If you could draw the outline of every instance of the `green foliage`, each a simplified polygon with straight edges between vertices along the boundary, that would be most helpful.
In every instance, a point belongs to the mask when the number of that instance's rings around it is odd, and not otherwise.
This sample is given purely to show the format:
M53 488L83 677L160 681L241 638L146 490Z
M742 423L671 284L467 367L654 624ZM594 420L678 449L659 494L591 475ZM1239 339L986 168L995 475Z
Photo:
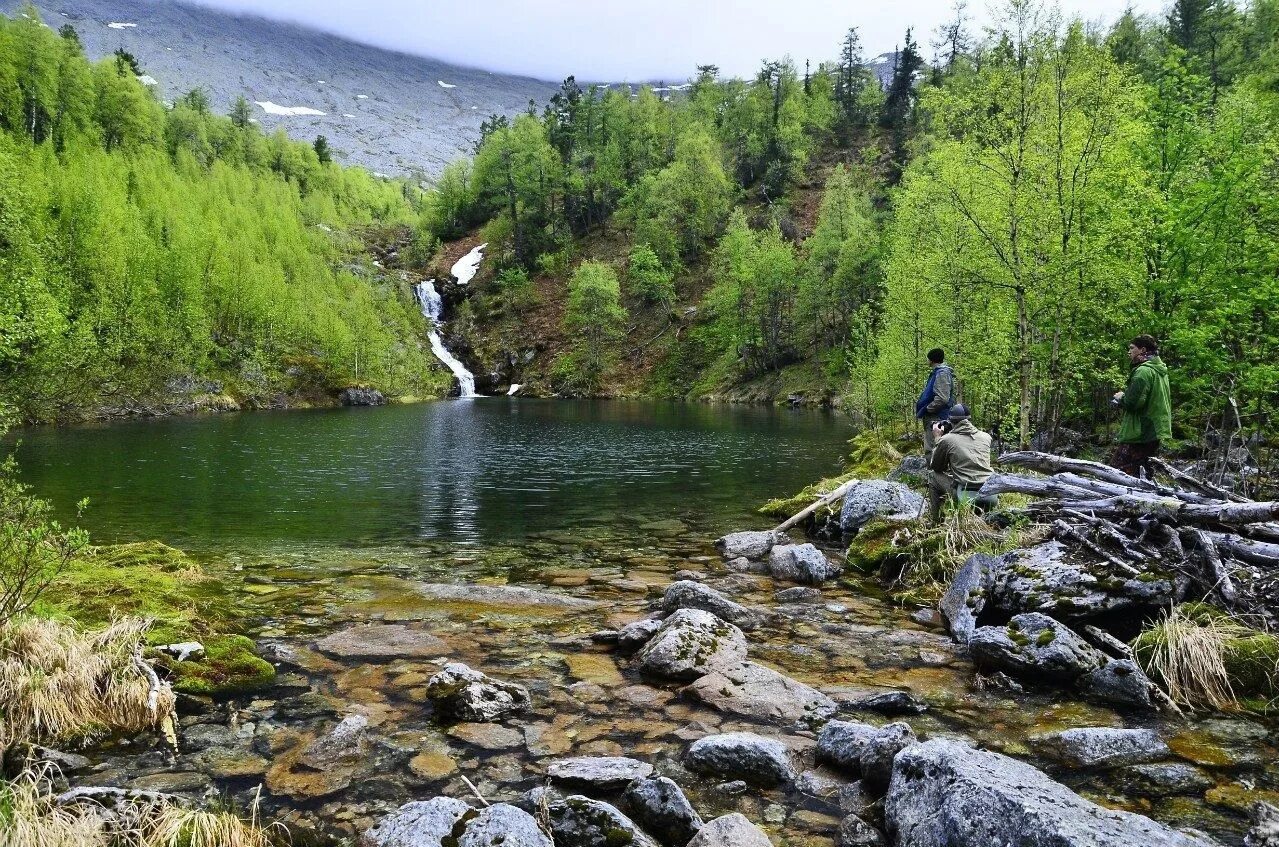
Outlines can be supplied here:
M571 356L571 382L568 389L581 393L593 393L598 391L614 360L612 346L623 334L626 313L620 304L620 287L616 273L610 266L599 262L588 261L581 264L572 277L564 321L566 331L574 340Z
M287 359L310 356L324 372L326 387L360 380L393 393L431 393L432 358L420 338L420 319L409 291L353 270L340 230L412 222L423 213L402 186L323 162L315 149L277 134L266 138L249 122L248 102L238 101L229 119L210 114L207 94L196 88L166 110L121 60L90 65L74 39L55 34L32 17L0 20L0 390L26 419L54 419L88 413L104 406L129 407L159 393L169 382L213 378L250 399L288 389Z
M672 272L664 267L655 252L645 244L640 244L631 249L627 269L627 280L629 292L646 303L655 304L668 311L676 299Z

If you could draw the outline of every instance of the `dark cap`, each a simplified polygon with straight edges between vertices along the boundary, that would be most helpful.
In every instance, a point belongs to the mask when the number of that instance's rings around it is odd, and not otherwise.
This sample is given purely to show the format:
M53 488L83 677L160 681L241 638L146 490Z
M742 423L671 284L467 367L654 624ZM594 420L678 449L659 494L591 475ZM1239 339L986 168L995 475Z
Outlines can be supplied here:
M957 403L949 409L949 418L951 421L966 420L970 418L970 411L963 403Z

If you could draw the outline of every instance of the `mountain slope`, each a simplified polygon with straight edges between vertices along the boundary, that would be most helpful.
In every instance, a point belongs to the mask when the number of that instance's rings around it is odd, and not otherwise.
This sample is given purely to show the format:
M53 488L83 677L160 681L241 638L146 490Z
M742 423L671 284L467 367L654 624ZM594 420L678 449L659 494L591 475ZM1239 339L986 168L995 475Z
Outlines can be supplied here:
M169 102L195 87L204 87L215 111L226 113L239 94L254 104L254 118L269 132L280 126L294 139L308 141L324 134L337 160L389 175L437 175L450 160L471 153L482 120L493 113L511 114L524 110L530 98L544 104L558 84L469 68L366 46L304 28L253 17L242 17L166 0L40 0L36 3L46 23L55 29L67 23L75 27L91 59L107 56L120 47L137 57L145 75L155 80L160 98ZM325 114L271 114L275 106L311 109ZM0 0L0 10L13 17L23 6L19 0Z

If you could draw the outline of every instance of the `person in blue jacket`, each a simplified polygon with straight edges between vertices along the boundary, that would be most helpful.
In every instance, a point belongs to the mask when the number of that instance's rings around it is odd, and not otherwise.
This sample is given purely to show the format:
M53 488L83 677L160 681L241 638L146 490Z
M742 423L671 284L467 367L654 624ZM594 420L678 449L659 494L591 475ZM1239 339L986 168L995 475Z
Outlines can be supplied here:
M930 367L930 374L924 389L916 403L916 417L923 422L924 436L924 450L926 458L931 456L936 438L933 428L938 421L948 420L950 410L955 404L955 380L952 368L945 363L944 350L935 347L926 354Z

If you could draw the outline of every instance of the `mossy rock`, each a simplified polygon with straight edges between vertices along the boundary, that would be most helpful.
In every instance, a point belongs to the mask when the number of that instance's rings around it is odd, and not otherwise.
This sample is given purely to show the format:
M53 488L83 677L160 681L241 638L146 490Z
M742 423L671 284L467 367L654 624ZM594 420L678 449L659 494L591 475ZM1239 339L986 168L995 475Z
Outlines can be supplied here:
M887 439L891 436L880 431L866 430L849 440L850 449L845 466L845 473L849 478L870 479L883 479L899 465L903 457Z
M894 539L902 528L902 524L876 517L872 519L862 526L851 542L847 552L847 564L851 568L864 573L873 573L879 571L886 565L890 565L903 561L903 548L894 545Z
M186 694L222 695L252 691L268 685L274 680L275 671L272 665L258 656L252 639L239 635L214 635L205 640L203 657L179 662L166 655L161 655L157 663L168 671L175 690Z

